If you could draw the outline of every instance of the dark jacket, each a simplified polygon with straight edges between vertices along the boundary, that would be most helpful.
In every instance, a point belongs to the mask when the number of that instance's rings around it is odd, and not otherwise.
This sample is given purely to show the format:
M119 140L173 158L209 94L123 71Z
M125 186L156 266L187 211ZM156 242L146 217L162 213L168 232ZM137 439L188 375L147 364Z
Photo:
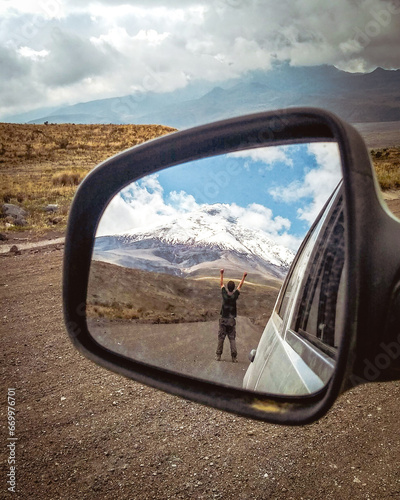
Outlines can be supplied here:
M225 287L221 287L222 295L222 305L220 313L222 318L235 318L237 314L236 303L240 293L237 289L231 294L227 291Z

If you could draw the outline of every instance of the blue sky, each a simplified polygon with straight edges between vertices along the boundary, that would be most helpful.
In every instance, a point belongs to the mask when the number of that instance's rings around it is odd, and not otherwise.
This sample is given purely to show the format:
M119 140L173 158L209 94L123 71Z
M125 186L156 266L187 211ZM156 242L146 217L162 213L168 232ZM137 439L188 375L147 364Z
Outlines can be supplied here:
M337 144L333 143L308 144L262 148L203 159L170 168L145 178L127 187L112 200L104 215L99 228L98 235L119 233L160 224L168 217L178 218L181 213L198 210L201 206L221 203L229 206L231 213L245 225L262 230L286 246L295 249L339 181L341 175Z
M168 169L159 173L158 179L166 194L173 191L181 191L193 196L198 204L211 204L215 203L234 204L244 207L253 204L259 204L272 209L273 213L289 218L292 222L292 229L296 228L296 232L301 233L307 226L306 222L295 218L298 203L285 203L274 198L269 191L274 188L287 185L296 181L301 182L304 176L304 168L312 169L317 167L315 156L308 153L307 146L293 146L279 149L286 152L287 162L281 158L267 164L259 159L253 160L248 156L225 155L204 159ZM306 199L302 199L302 204L311 202L311 194ZM294 168L294 164L302 166L302 168Z

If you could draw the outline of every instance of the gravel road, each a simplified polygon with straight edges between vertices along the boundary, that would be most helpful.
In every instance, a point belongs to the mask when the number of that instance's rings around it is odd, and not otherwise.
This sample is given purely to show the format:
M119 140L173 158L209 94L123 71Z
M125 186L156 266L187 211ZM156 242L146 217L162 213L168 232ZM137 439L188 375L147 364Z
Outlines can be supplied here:
M8 254L0 256L0 284L2 351L0 356L2 401L0 415L2 433L0 498L13 498L7 491L10 453L16 462L16 498L69 499L287 499L400 499L400 444L399 421L400 382L362 386L343 394L328 415L312 425L293 428L256 422L212 409L171 396L108 372L82 357L72 346L66 334L62 321L61 282L62 245L24 250L20 255ZM15 389L16 427L15 451L8 448L7 407L7 389Z
M114 351L137 360L143 361L165 369L174 370L179 366L179 371L187 375L240 388L243 386L243 379L250 362L248 358L251 349L256 348L263 331L263 326L254 326L247 317L238 316L236 327L237 333L236 342L238 353L237 363L232 363L228 338L225 339L221 362L216 361L216 356L218 321L172 324L136 324L130 321L111 321L104 319L89 320L89 329L95 339L102 345Z

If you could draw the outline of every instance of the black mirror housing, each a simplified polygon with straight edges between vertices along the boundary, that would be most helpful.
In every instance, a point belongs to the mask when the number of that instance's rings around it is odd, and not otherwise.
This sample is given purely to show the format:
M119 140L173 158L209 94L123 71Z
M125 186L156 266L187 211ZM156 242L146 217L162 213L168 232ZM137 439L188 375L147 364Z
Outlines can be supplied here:
M65 245L63 294L65 323L72 342L87 357L102 366L134 380L197 402L252 418L280 424L297 425L311 422L325 414L342 391L349 387L366 382L400 378L399 366L400 354L399 292L400 282L400 224L387 211L379 198L379 193L368 153L361 137L355 129L332 114L318 109L301 108L262 113L236 118L170 134L127 150L103 162L90 173L78 189L70 213ZM293 144L316 141L335 141L339 144L343 173L344 210L346 221L346 300L341 328L343 333L334 372L326 386L316 393L306 396L281 396L269 394L256 394L182 375L134 360L105 348L96 341L89 332L86 319L86 304L90 265L97 225L107 204L120 189L131 182L151 173L192 160L264 146Z

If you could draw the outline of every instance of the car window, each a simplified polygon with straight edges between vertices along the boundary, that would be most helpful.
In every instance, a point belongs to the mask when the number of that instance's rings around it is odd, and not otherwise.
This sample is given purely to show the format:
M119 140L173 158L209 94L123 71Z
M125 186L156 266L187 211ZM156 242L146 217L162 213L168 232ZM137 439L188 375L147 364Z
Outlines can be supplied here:
M328 354L334 354L339 341L335 334L338 330L336 327L342 307L337 306L343 302L344 287L343 273L345 257L343 199L341 195L334 206L331 214L326 220L319 243L315 248L306 274L307 278L301 291L301 297L298 303L298 313L294 321L293 330L306 338Z
M285 325L289 323L293 312L293 307L295 303L302 280L307 267L307 263L309 259L321 228L322 226L322 219L312 233L309 238L306 245L297 261L296 266L287 284L278 313Z
M313 255L316 242L321 231L326 231L325 227L332 211L334 206L337 206L337 200L339 188L338 187L325 210L325 212L309 235L307 241L295 263L292 273L288 281L279 306L278 313L284 324L288 326L292 326L294 314L295 305L298 300L299 294L304 293L303 281L307 271L309 271L310 263L314 261Z

